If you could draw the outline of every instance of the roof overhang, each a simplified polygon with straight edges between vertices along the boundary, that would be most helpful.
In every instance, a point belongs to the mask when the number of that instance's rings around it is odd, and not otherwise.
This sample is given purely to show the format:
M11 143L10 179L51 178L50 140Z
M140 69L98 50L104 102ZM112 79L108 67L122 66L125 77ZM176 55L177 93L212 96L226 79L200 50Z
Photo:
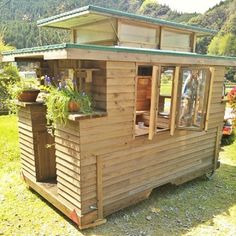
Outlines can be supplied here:
M134 48L111 46L83 45L85 44L59 44L57 45L51 45L39 47L22 49L17 50L3 53L3 62L7 62L21 60L36 60L34 59L43 60L60 60L65 59L88 60L118 61L130 61L150 63L176 64L187 65L191 64L194 65L206 65L229 66L236 67L236 57L231 57L215 56L184 52L180 52L154 49Z
M125 19L142 22L149 24L162 26L194 32L200 35L207 35L216 34L217 31L205 28L179 23L163 20L158 18L154 18L140 15L133 14L116 10L110 9L94 6L89 5L81 8L50 17L37 21L38 26L42 26L58 28L67 29L71 29L87 24L110 18L118 18Z

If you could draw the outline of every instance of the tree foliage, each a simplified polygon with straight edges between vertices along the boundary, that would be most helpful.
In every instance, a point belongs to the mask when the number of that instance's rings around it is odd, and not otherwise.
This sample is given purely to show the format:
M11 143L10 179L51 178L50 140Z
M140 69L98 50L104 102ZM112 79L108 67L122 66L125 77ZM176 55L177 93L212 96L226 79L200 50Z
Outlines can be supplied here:
M14 48L14 47L11 46L6 44L5 43L2 36L0 34L0 53L4 51L7 51L15 49Z
M18 48L22 48L36 46L66 42L69 42L69 32L67 31L52 29L38 28L36 24L37 20L90 4L120 10L127 12L142 14L148 16L157 17L182 23L187 23L193 25L198 25L219 31L219 35L218 33L211 43L212 37L203 37L198 40L197 48L197 52L202 53L206 53L208 50L208 46L210 43L209 52L221 55L235 55L232 36L233 38L236 34L236 0L226 0L221 2L209 10L204 14L190 13L182 13L172 10L166 5L159 4L157 0L122 0L118 1L110 0L52 0L48 1L44 0L39 1L31 0L12 0L1 9L0 20L0 32L4 35L4 39L8 44L13 45ZM224 41L223 46L218 46L220 39ZM3 2L8 2L7 0L3 0Z
M230 33L229 34L221 35L214 37L209 46L208 50L209 54L219 55L234 56L236 55L236 36Z

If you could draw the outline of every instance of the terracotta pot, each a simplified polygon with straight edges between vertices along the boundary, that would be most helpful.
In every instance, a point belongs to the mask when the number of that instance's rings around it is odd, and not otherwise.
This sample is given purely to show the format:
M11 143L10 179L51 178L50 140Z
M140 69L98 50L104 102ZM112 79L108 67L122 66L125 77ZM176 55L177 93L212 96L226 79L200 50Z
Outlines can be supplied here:
M69 102L68 105L68 111L71 112L78 112L80 109L80 105L77 101L73 101L73 100Z
M35 102L40 91L41 90L35 89L31 89L33 90L25 90L21 92L18 96L18 100L22 102Z

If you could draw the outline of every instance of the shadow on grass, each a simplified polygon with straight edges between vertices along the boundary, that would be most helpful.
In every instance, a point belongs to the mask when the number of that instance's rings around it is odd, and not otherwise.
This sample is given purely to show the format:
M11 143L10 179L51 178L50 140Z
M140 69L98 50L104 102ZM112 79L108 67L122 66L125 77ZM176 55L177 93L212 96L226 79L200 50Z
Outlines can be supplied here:
M79 230L78 226L71 220L66 216L59 210L53 205L44 198L33 189L30 187L28 187L29 191L37 197L48 206L51 208L65 220L71 225L77 229Z
M202 223L210 221L210 225L212 220L216 215L228 212L228 209L236 203L236 173L236 166L232 166L224 164L223 163L212 180L208 181L203 178L199 178L179 186L167 185L154 189L149 199L131 207L127 208L108 217L107 216L108 223L95 229L91 229L83 232L86 235L91 235L95 234L102 235L157 235L165 235L182 234L187 232L192 228ZM110 232L118 232L114 234Z
M107 223L98 227L82 231L83 235L170 235L178 235L186 233L194 227L206 222L211 225L215 216L223 213L228 214L228 209L236 203L236 166L222 164L213 179L208 181L201 177L179 186L167 185L156 188L148 199L111 215L107 217ZM76 225L53 206L42 198L39 194L32 190L32 192L36 195L63 217L65 220L76 228Z

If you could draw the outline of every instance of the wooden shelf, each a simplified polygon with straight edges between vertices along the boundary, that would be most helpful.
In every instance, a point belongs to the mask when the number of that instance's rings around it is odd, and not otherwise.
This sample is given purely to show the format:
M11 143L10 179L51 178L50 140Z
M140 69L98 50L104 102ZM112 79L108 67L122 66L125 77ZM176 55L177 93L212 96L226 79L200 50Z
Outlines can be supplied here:
M68 119L72 121L76 121L84 119L88 119L95 118L103 117L107 116L107 112L103 111L95 110L94 112L89 114L77 113L71 113L68 117Z

